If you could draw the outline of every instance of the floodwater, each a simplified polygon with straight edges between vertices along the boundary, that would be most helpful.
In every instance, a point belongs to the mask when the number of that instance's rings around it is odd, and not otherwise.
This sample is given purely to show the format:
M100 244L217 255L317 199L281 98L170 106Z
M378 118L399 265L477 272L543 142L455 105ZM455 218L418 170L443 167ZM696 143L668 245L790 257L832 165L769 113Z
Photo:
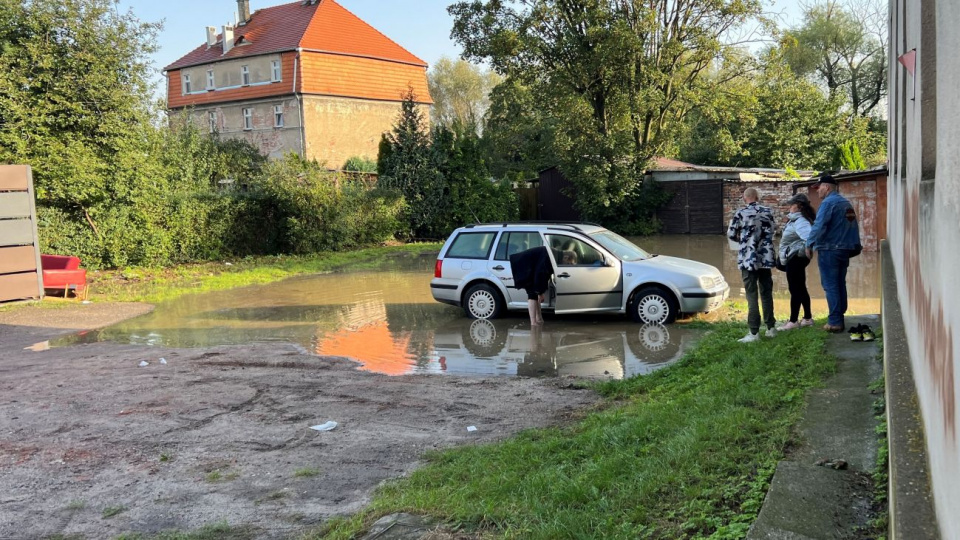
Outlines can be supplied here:
M169 347L204 347L275 341L296 343L312 355L346 357L359 362L361 369L392 375L420 373L471 375L560 376L620 378L647 373L676 361L696 342L702 332L679 324L664 326L635 324L618 315L549 316L542 330L531 330L526 313L509 313L505 318L491 321L466 319L461 309L435 302L429 290L436 256L395 257L374 270L348 271L295 278L267 285L192 295L158 305L154 312L102 330L86 332L51 342L52 347L103 341ZM743 297L736 256L722 236L660 236L634 240L651 252L690 258L718 266L731 284L731 298ZM879 313L879 272L876 254L864 254L852 263L848 280L852 312ZM826 310L814 264L807 275L816 313ZM786 305L786 284L784 274L777 272L778 309Z

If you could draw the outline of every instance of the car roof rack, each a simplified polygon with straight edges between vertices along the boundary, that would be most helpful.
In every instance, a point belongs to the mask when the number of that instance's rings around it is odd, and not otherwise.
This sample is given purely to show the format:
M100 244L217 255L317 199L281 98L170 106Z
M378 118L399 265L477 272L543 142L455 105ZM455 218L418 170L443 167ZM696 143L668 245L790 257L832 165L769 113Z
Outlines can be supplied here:
M582 229L576 225L601 226L595 223L578 221L562 221L540 220L530 220L526 221L494 222L470 224L463 227L468 229L480 226L498 226L505 227L513 225L549 225L558 226L556 225L566 226L574 230L582 232Z

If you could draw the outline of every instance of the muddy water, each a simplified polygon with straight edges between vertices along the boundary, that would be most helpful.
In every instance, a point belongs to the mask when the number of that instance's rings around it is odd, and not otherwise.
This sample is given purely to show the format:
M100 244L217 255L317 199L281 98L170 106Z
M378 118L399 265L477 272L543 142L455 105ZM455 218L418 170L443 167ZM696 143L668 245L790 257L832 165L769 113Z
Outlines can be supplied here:
M396 258L373 270L341 272L297 278L267 285L188 296L160 305L150 314L98 331L87 332L50 343L55 347L77 343L102 341L174 347L202 347L272 341L293 342L312 354L352 358L366 370L393 375L419 373L536 376L568 375L617 378L646 373L675 361L698 339L699 332L677 324L666 327L635 325L622 316L548 316L544 329L532 332L524 312L493 321L476 321L465 318L461 309L434 302L429 286L435 260L434 256ZM731 297L743 297L735 257L722 236L672 236L635 239L638 244L653 252L695 259L720 267L731 286ZM879 313L879 273L874 254L864 254L851 265L849 282L851 312ZM808 280L816 312L825 312L825 303L814 264L810 266ZM786 314L786 281L780 272L775 281L780 318Z

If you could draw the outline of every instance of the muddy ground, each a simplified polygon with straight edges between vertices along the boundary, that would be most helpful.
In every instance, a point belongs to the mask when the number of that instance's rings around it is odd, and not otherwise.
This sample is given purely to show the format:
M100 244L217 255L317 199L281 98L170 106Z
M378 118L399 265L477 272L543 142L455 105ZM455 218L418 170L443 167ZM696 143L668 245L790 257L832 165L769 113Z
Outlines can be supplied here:
M102 327L150 310L146 304L92 304L51 309L26 306L0 313L0 539L44 538L58 534L103 539L127 532L151 533L167 529L192 530L216 522L254 526L262 538L288 538L321 524L327 517L361 510L380 482L411 472L426 450L499 440L526 428L562 423L598 400L594 393L572 387L570 380L436 376L391 377L360 371L348 359L315 357L292 345L280 343L198 349L176 349L100 343L34 351L24 348L72 331ZM332 419L340 424L332 431L320 432L309 429Z

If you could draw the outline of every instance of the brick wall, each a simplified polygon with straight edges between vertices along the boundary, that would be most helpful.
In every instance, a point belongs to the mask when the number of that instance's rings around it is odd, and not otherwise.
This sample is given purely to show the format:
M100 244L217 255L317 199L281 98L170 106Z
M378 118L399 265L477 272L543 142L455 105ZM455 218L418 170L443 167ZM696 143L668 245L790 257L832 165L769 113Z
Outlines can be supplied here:
M723 200L724 222L728 223L736 211L744 206L742 198L743 191L749 187L755 187L759 192L761 205L769 207L773 212L775 221L778 225L778 232L782 230L789 209L781 203L793 196L795 183L791 181L776 180L764 181L748 181L728 180L723 183Z
M860 223L862 245L865 252L875 252L879 250L880 240L886 237L886 177L883 173L873 177L845 180L839 177L840 193L850 201L856 212ZM723 199L725 222L729 222L736 210L743 207L742 194L747 187L756 187L760 193L760 203L772 210L780 233L784 225L789 208L781 204L793 195L796 183L789 181L741 181L727 180L723 186ZM813 208L818 209L820 201L814 186L807 185L796 190L808 194Z

